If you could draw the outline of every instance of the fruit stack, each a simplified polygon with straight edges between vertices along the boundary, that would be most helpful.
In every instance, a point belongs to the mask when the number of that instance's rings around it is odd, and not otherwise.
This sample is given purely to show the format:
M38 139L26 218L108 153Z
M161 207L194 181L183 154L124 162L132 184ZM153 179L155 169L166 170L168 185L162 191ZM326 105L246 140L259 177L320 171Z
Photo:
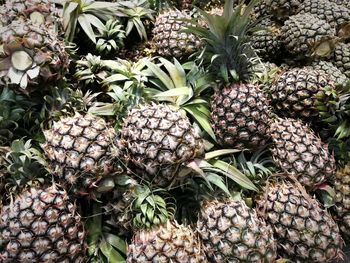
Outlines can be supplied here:
M62 0L0 0L0 262L91 262L95 263L146 262L164 263L303 262L341 262L346 260L345 248L350 240L350 6L348 0L193 0L136 0L128 1Z

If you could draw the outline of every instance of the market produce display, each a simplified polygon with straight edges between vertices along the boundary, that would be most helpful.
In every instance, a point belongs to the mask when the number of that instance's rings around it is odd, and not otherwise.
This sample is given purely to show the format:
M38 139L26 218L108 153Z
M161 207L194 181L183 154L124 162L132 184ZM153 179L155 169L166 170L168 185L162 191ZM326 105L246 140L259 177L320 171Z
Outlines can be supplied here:
M0 0L0 262L9 263L59 262L122 263L275 263L294 262L301 263L348 262L347 251L350 240L350 3L345 0L107 0Z

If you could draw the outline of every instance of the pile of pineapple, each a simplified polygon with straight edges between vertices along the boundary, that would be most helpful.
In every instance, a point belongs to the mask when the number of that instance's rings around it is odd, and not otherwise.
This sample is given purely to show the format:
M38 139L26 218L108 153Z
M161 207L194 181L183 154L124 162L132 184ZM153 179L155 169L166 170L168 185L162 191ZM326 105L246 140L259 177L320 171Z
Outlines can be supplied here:
M6 0L0 2L0 262L65 262L118 263L122 262L189 263L220 262L224 263L311 262L341 262L345 260L346 242L350 241L350 5L348 0L252 0L248 1L220 0L190 1L140 0L122 1L63 0Z

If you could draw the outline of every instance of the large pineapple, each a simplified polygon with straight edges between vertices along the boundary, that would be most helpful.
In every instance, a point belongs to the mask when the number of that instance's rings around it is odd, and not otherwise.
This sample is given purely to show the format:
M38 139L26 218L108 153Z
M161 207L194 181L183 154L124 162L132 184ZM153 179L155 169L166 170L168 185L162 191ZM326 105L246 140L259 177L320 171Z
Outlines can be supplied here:
M338 226L327 211L322 209L319 203L306 193L302 186L284 180L283 182L269 183L258 201L258 208L265 219L273 228L274 232L281 255L297 263L308 262L308 263L319 262L329 262L335 259L342 259L342 251L343 241L340 235Z
M350 164L349 164L337 170L334 184L335 192L335 201L336 219L343 236L346 241L350 241L350 231L349 233L350 225Z
M55 83L58 80L62 79L68 70L69 59L65 47L64 42L58 38L54 32L47 30L45 26L33 24L30 20L20 20L13 20L9 25L0 28L0 60L1 64L0 71L0 84L5 85L12 85L22 92L27 94L34 89L44 88L49 84Z
M85 232L81 218L77 212L76 206L70 202L67 193L63 190L58 189L55 185L45 189L38 189L32 188L20 194L9 204L1 208L0 221L0 236L2 248L0 252L1 263L17 262L86 262L86 255Z
M202 55L203 55L208 71L213 73L216 79L220 81L211 100L211 107L212 111L211 116L213 129L218 140L219 144L232 147L253 149L265 144L268 137L266 132L269 120L269 112L267 100L258 86L249 83L254 74L254 70L259 60L254 50L249 41L248 35L252 29L250 21L251 12L257 1L251 1L249 5L244 8L242 3L233 9L233 1L226 1L223 16L212 15L207 13L204 18L210 28L204 26L199 29L190 27L190 31L197 34L205 40L205 47Z
M327 22L314 15L306 13L301 13L290 17L285 22L282 31L281 37L286 49L293 55L301 59L311 57L330 57L334 47L335 29Z
M125 146L127 154L127 159L142 171L142 178L157 185L166 186L180 179L178 175L186 164L194 159L203 155L204 151L204 145L198 130L194 128L187 117L182 115L180 111L175 110L165 105L147 104L131 110L124 122L121 132L121 141Z
M201 209L197 223L197 227L207 255L210 262L216 262L220 263L229 262L274 262L277 256L277 245L274 239L272 230L261 217L260 219L255 210L250 208L242 201L228 199L223 201L217 200L206 201L201 205Z
M338 35L346 38L350 36L350 10L344 6L339 5L328 0L304 0L299 11L302 12L315 15L320 19L327 21L332 27L336 29ZM310 21L307 22L310 23Z
M153 31L153 40L155 44L158 54L165 57L173 57L180 58L185 57L193 53L198 50L201 45L201 40L191 33L181 32L179 31L184 29L191 24L185 21L181 21L181 19L191 19L190 15L185 11L180 11L176 9L169 9L171 10L166 10L159 14L155 21L155 25Z
M114 159L118 153L114 151L111 151L116 139L116 134L113 128L105 122L102 118L88 114L82 115L78 113L71 117L63 117L58 121L53 124L52 128L44 131L46 142L41 146L49 160L52 173L57 176L60 182L65 185L76 194L87 194L95 185L100 179L106 176L112 176L123 170ZM117 146L113 148L118 150Z
M301 121L292 119L284 119L278 118L271 124L270 131L273 143L271 150L273 158L277 165L285 172L296 177L301 184L305 187L311 189L329 179L333 178L335 173L335 161L333 155L328 150L328 146L321 141L308 126L303 124Z
M311 69L306 67L307 68L294 68L286 71L279 76L277 78L272 84L268 92L272 105L280 116L296 118L301 118L308 121L319 118L319 113L318 104L322 102L323 106L328 104L327 97L325 93L325 88L334 87L334 83L331 81L329 76L320 70ZM329 100L333 100L330 97Z

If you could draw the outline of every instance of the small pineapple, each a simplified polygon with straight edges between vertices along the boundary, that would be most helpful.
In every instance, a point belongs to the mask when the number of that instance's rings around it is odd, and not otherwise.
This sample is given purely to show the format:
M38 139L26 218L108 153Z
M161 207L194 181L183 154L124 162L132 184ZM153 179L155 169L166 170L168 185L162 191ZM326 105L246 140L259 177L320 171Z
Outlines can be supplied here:
M54 32L48 30L42 25L33 24L30 20L14 20L7 26L0 28L0 59L1 63L0 72L0 84L5 85L12 85L19 91L28 94L35 89L44 88L49 84L55 83L56 81L61 80L68 70L69 60L64 43Z
M191 19L190 15L185 11L180 11L176 9L164 10L156 19L155 24L153 31L153 41L155 44L158 54L165 57L171 57L182 58L192 54L201 47L201 40L191 33L179 32L192 24L186 21L182 21L179 19Z
M157 262L201 263L206 263L208 262L202 248L202 245L198 236L190 227L178 224L175 220L169 220L163 224L154 226L150 229L144 230L140 230L135 233L131 243L128 248L127 258L126 263L132 263Z
M126 263L159 262L208 263L206 256L202 248L202 244L197 233L188 226L178 224L174 217L175 207L169 200L162 197L165 193L160 190L153 191L146 187L141 186L141 190L133 202L134 220L133 219L134 235L128 247Z
M311 69L307 67L303 68L294 68L286 71L281 74L277 78L272 84L268 91L268 95L271 101L271 104L275 109L279 116L297 118L301 118L308 121L311 121L316 118L318 119L320 111L317 106L320 102L324 105L330 104L325 93L324 95L324 90L327 88L331 88L335 89L334 83L330 81L330 77L319 70ZM330 97L329 100L333 100Z
M319 203L309 195L305 191L301 185L284 180L280 182L273 183L269 182L257 203L260 213L272 227L274 232L281 255L297 263L301 263L306 262L310 263L323 262L329 262L336 259L341 259L343 254L341 250L343 245L343 241L340 235L338 226L327 211L322 209Z
M63 117L58 121L53 124L52 128L44 131L46 141L41 146L50 163L49 165L53 174L58 178L63 185L67 185L73 193L83 195L88 193L102 177L114 175L123 170L115 161L111 151L112 146L115 142L116 138L116 134L113 128L108 125L102 118L88 114L82 115L78 113L71 117Z
M274 262L277 256L277 245L274 239L271 226L270 228L263 219L259 218L255 210L248 207L243 201L228 199L226 200L213 200L202 203L197 225L198 231L203 242L204 248L210 262L216 262L220 263L231 262Z
M328 22L321 19L314 15L306 13L301 13L293 16L290 16L288 20L287 19L282 27L281 37L287 51L299 59L319 57L330 57L331 54L334 48L335 30Z
M314 15L323 20L328 22L331 26L336 29L337 35L346 38L350 37L350 10L344 6L339 5L328 0L304 0L299 11L303 13L306 13ZM307 21L309 23L311 22Z
M350 241L350 235L349 231L350 227L350 173L350 164L348 164L343 167L338 169L336 173L334 185L335 191L335 203L336 219L343 236L346 241Z
M344 84L348 79L346 75L342 73L342 71L335 66L332 62L328 61L319 60L311 63L307 68L313 69L323 73L323 74L328 75L331 81L337 84Z
M259 56L264 60L268 61L272 61L278 58L281 54L282 48L281 35L280 26L269 18L267 18L262 21L258 24L265 29L257 32L254 32L251 38L251 42L253 47L256 51Z
M86 252L85 233L81 217L77 212L77 208L74 204L70 202L66 192L54 185L45 189L37 189L32 187L16 196L11 203L1 208L0 219L0 237L2 245L2 249L0 253L1 262L5 263L16 262L86 262Z
M273 158L278 167L282 169L285 172L296 177L299 182L306 188L311 189L329 179L333 178L335 173L335 161L333 155L328 150L328 146L321 141L308 126L303 124L301 121L292 119L284 119L278 118L271 124L270 131L273 143L271 150Z
M167 186L173 182L179 180L178 175L182 167L195 158L200 157L204 154L204 145L198 130L194 128L187 117L182 115L179 111L171 109L169 106L161 104L147 104L131 110L124 122L121 132L121 143L124 143L126 149L127 159L143 172L142 177L153 184L161 186Z

